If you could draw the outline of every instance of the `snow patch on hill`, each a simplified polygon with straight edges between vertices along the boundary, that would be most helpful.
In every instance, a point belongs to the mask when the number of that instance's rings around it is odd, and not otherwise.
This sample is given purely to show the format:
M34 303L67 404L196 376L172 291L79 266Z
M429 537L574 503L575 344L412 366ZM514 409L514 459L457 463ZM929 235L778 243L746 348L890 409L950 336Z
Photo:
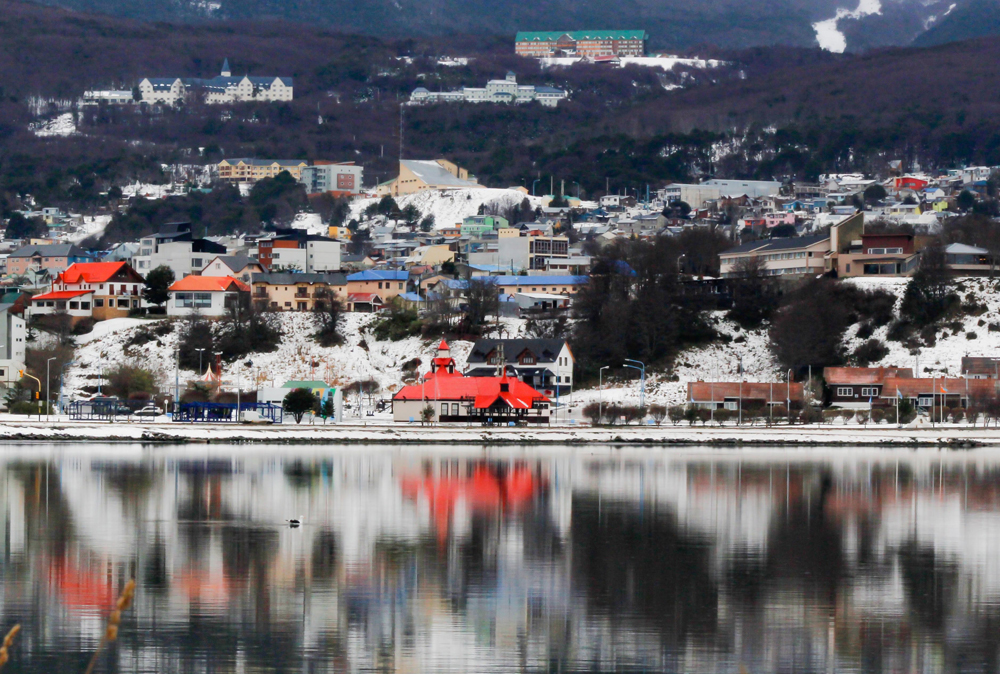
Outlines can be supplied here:
M816 39L821 49L837 53L842 53L847 49L846 38L837 26L841 19L857 19L874 14L881 14L882 9L880 0L859 0L857 8L853 10L839 8L833 18L828 19L814 23L812 27L816 33Z
M526 197L533 208L541 206L543 198L526 195L518 190L486 188L471 188L446 191L429 190L397 198L396 202L401 209L412 204L419 210L422 216L433 215L436 229L460 225L465 218L477 214L481 206L489 206L503 208L519 205ZM361 214L367 206L379 202L378 198L355 199L351 204L349 219L363 220Z
M716 68L727 64L727 62L714 59L688 58L672 55L656 55L643 57L631 56L619 57L617 65L621 67L632 65L660 68L666 71L671 71L677 65L703 69ZM543 57L538 59L542 68L547 68L557 66L565 67L588 61L580 57Z
M52 119L31 125L31 129L34 134L40 137L63 137L73 135L78 133L73 113L69 112L58 115Z

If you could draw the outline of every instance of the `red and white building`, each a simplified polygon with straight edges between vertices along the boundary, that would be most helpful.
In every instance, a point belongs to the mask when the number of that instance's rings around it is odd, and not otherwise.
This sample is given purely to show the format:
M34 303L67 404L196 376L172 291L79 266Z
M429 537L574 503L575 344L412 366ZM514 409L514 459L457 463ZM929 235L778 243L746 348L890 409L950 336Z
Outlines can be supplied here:
M145 286L144 278L127 263L112 262L76 263L57 275L49 292L32 297L26 311L28 317L66 312L74 321L90 317L100 320L127 316L132 309L138 309L141 305L141 296Z
M448 344L443 339L431 364L431 371L425 375L420 383L403 387L393 397L393 417L395 422L421 422L424 409L431 408L432 412L430 421L442 423L462 423L505 424L512 422L521 423L548 424L550 416L550 399L515 377L466 377L456 369Z
M248 303L250 295L250 286L231 276L195 276L191 275L177 281L170 286L166 312L168 316L183 316L198 314L208 317L217 317L224 316L230 308L240 301L241 295Z

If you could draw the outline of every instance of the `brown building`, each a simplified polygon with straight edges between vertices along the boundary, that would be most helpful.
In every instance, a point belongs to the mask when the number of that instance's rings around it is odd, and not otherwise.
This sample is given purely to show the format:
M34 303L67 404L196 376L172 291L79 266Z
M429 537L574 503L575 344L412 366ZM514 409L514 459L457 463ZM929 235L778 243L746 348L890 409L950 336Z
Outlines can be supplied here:
M343 304L346 300L347 279L343 273L273 273L254 274L252 278L252 298L256 305L262 309L267 308L279 311L311 311L316 308L317 302L321 302L331 296Z
M573 55L590 58L617 56L644 56L648 37L644 30L583 30L581 31L549 31L517 32L515 39L515 53L520 56L533 57L543 57L557 55Z
M804 401L803 384L794 382L699 382L688 382L688 403L696 407L710 409L726 409L734 411L757 404L783 406L790 403L792 409L801 409Z
M913 378L912 368L895 368L829 367L824 369L823 375L825 380L824 405L837 407L866 409L871 405L879 405L882 397L884 382L887 378Z

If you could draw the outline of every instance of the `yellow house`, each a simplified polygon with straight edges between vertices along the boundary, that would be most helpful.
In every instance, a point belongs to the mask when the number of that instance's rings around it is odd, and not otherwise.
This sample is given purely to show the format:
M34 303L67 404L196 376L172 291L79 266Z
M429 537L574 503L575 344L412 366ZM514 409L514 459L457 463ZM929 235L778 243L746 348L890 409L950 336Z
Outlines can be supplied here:
M438 245L420 246L413 250L410 256L406 258L405 264L408 266L425 265L435 267L440 265L447 261L454 261L455 254L446 243Z
M399 177L378 186L377 191L378 196L389 195L395 197L403 196L427 190L449 190L482 187L473 175L463 168L445 159L435 160L400 160Z
M345 240L349 241L352 237L351 231L345 226L328 226L328 237L336 239Z
M269 309L277 311L311 311L316 308L317 301L321 302L331 295L342 304L347 298L347 277L341 273L295 273L271 272L260 274L254 274L252 282L252 298L256 305L262 309Z
M239 183L243 182L252 183L265 178L273 178L283 171L288 171L291 176L297 180L301 178L302 168L309 166L308 162L300 160L276 160L245 158L236 158L222 161L217 166L220 180Z

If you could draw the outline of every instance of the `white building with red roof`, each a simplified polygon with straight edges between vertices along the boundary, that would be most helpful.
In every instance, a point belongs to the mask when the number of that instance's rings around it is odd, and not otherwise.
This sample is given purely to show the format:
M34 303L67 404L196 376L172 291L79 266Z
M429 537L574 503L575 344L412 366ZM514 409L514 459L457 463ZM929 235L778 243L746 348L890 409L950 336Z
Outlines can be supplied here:
M93 317L96 321L127 316L132 309L137 309L141 306L142 292L145 287L144 279L126 261L111 262L75 263L56 276L49 291L32 297L26 310L28 317L59 313L68 314L75 322L84 318Z
M169 296L166 312L168 316L184 316L197 313L207 317L219 317L225 315L230 307L240 301L241 293L249 302L250 286L231 276L197 276L191 275L174 282L168 289Z
M458 371L447 342L442 340L438 347L437 356L431 361L431 371L424 375L420 383L403 387L393 397L393 417L396 422L422 422L422 412L429 407L431 411L430 421L442 423L475 423L492 424L523 423L550 423L550 399L515 377L502 376L486 377L466 377Z

